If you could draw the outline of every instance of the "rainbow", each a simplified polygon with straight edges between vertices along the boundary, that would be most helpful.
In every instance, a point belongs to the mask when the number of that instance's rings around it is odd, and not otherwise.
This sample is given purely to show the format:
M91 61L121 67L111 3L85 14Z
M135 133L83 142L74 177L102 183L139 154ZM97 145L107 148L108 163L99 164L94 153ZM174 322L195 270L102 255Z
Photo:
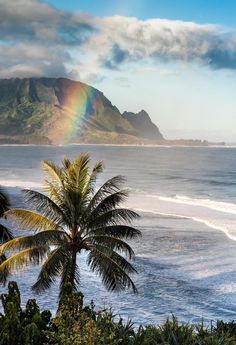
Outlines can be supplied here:
M89 118L93 111L93 105L96 98L96 94L95 89L85 84L70 81L64 90L64 94L62 99L60 101L60 113L55 120L50 131L50 137L54 143L73 143L78 136L83 133L84 128L90 119Z

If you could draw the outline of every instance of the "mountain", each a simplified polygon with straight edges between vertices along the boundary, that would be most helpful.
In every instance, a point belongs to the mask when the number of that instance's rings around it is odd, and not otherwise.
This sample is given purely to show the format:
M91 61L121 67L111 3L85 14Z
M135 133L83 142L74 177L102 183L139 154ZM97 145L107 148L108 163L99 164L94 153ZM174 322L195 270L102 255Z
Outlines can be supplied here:
M164 140L164 139L158 128L151 120L148 114L145 110L141 110L140 112L136 114L134 113L125 111L123 114L123 118L127 120L137 132L138 136L154 140Z
M23 143L46 144L81 143L110 143L127 144L125 143L137 144L156 143L164 140L164 139L158 128L151 120L148 114L143 110L137 114L129 112L120 113L118 109L98 90L86 84L64 78L33 78L17 79L0 79L0 143Z

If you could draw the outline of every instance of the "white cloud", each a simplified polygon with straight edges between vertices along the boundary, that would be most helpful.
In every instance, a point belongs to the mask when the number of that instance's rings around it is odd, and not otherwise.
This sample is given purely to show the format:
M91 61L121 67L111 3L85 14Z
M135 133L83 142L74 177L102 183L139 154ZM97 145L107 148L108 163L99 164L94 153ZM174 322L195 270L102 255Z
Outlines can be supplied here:
M140 60L148 59L155 63L159 61L169 61L174 60L186 62L196 62L208 65L214 68L225 68L236 69L236 33L226 33L222 27L214 25L205 25L189 22L177 21L158 19L153 19L142 21L135 18L130 18L115 16L114 17L95 19L94 24L99 30L97 33L93 34L86 47L91 50L99 49L99 46L103 48L100 58L106 67L116 69L121 65L128 62L136 62Z

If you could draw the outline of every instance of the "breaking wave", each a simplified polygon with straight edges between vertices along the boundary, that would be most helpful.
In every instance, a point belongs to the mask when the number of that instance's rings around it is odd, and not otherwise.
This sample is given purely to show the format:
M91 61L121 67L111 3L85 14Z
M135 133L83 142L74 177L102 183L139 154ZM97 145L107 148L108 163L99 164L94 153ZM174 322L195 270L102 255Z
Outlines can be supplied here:
M202 223L211 228L222 231L232 240L236 241L236 204L208 199L193 198L182 195L178 195L171 197L156 195L136 195L131 197L129 204L129 206L140 212L144 212L174 217L190 219L194 221Z

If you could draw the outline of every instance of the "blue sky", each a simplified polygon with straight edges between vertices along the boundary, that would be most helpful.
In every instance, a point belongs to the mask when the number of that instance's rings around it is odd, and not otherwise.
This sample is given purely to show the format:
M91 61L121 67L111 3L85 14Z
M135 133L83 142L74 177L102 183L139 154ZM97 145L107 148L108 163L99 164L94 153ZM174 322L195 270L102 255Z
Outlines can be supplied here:
M236 1L208 0L92 0L81 1L71 0L26 0L8 1L0 0L0 61L1 65L0 78L19 77L67 77L87 83L102 91L121 111L130 111L137 112L145 108L166 138L195 138L221 141L236 142L236 23L235 19Z
M135 16L141 19L157 18L180 19L186 21L195 21L201 23L211 23L222 24L233 27L236 27L235 13L236 13L236 1L232 0L96 0L88 0L84 1L78 0L48 0L47 2L58 8L66 9L72 11L84 11L97 16L119 15L130 16Z

